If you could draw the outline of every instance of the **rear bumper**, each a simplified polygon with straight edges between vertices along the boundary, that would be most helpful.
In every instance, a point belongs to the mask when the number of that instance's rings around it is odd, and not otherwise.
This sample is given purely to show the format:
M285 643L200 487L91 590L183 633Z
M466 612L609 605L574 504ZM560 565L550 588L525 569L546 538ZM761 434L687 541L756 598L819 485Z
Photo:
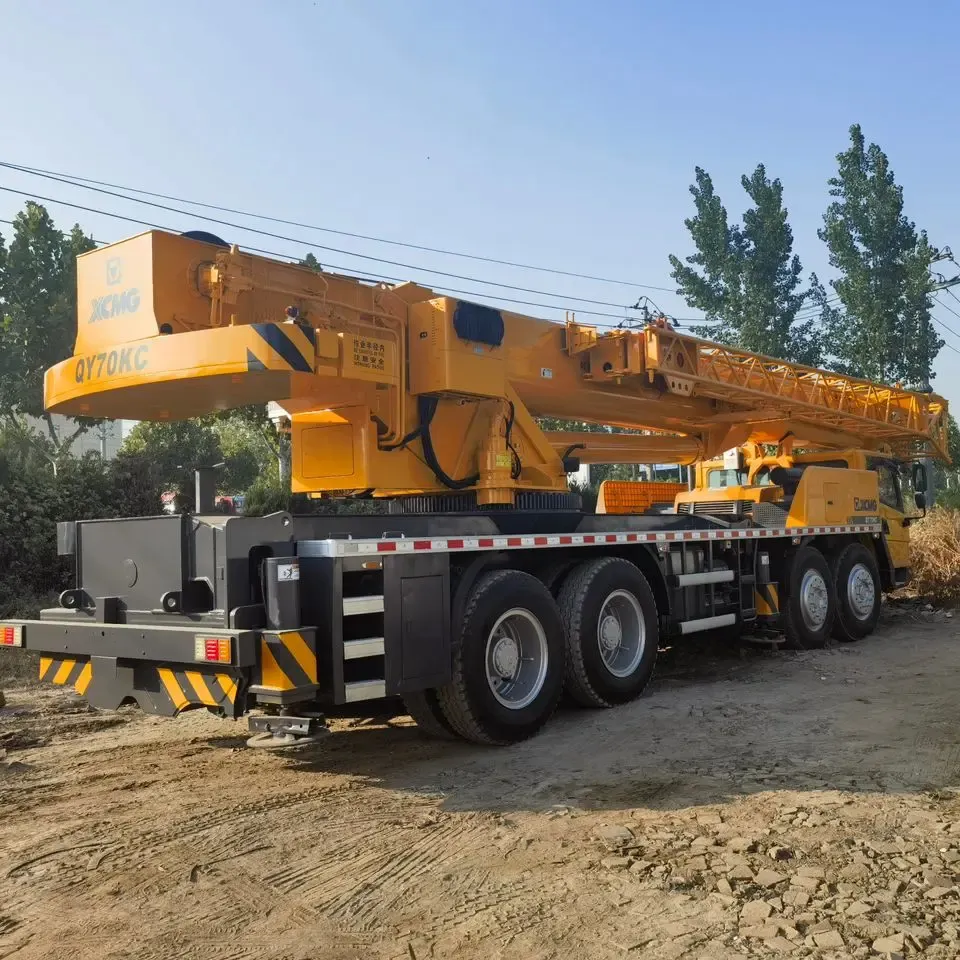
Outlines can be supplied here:
M247 710L248 688L257 671L260 632L223 629L198 629L191 627L162 627L92 622L46 620L40 621L4 621L22 628L22 646L14 649L24 649L40 654L39 679L73 688L96 708L115 709L134 700L146 712L172 717L185 710L203 706L225 716L237 718ZM212 663L197 660L197 640L204 638L230 639L230 663Z

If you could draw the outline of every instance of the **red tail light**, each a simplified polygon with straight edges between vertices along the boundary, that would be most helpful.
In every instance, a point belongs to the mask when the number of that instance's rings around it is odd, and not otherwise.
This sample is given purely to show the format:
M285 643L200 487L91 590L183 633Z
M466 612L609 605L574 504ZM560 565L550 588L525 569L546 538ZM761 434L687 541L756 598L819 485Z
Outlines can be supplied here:
M0 625L0 645L8 646L23 647L23 628L19 625Z
M196 636L195 641L195 660L204 662L223 663L232 663L232 639L228 637L212 637Z

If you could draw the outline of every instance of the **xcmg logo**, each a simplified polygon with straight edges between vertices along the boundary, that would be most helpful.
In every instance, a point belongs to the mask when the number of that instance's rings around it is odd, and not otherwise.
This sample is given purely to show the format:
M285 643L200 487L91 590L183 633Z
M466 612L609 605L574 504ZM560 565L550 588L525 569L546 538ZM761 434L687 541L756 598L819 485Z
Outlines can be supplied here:
M122 262L121 258L112 258L107 260L106 265L106 280L107 284L113 286L117 285L121 282L123 273Z
M136 313L139 308L141 301L139 288L131 288L117 294L108 294L95 299L91 302L92 308L88 323L94 323Z
M862 499L854 496L854 510L857 512L877 512L877 500L873 499Z

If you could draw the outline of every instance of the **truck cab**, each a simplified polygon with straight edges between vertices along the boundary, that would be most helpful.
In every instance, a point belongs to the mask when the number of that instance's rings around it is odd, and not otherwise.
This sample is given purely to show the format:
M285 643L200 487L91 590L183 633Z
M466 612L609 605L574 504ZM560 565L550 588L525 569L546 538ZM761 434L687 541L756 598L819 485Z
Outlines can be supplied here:
M888 554L887 565L894 585L903 585L909 578L909 525L926 513L930 469L924 461L903 461L879 452L860 449L768 452L751 443L717 458L696 464L694 487L675 496L675 508L678 513L740 517L747 516L764 525L861 522L867 517L880 517ZM838 483L823 470L845 470L843 479ZM829 490L836 486L839 499Z

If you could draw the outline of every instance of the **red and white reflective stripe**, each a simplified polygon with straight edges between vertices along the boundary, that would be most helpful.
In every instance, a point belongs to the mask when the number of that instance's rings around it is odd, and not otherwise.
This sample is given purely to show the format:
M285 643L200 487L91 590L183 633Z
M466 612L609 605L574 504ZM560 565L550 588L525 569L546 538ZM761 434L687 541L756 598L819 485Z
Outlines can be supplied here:
M484 537L418 539L414 538L357 539L353 540L333 539L320 542L313 547L317 554L332 557L390 553L454 552L517 549L535 549L639 543L664 543L692 541L785 538L838 534L874 534L882 532L880 523L790 528L764 528L620 532L536 535L516 535Z

